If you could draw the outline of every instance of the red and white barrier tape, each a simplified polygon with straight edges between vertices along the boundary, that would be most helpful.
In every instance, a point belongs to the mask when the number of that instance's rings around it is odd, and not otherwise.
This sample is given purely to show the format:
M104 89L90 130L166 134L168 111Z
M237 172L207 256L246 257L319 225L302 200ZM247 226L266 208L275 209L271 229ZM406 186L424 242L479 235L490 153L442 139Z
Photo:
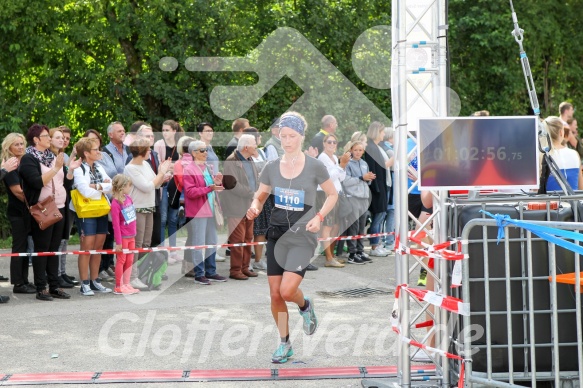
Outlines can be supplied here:
M450 240L440 244L432 245L421 240L426 237L426 233L424 231L420 231L416 236L414 231L410 231L408 237L409 241L423 247L423 249L407 247L400 244L398 237L396 238L395 249L397 253L406 254L441 260L455 261L452 273L451 288L455 288L462 285L462 271L461 260L469 258L469 256L461 252L462 241L454 240ZM456 251L445 249L454 244L455 243L457 249Z
M465 369L465 360L461 356L446 352L440 349L439 349L425 345L419 342L403 336L400 330L399 318L400 314L398 305L398 301L400 294L400 289L402 288L408 290L406 286L398 286L395 295L395 302L393 308L391 319L392 330L399 336L402 341L412 346L414 346L426 352L429 356L438 355L451 359L458 360L460 363L460 370L458 384L458 388L464 387ZM433 321L422 322L415 326L416 328L425 327L429 327L433 325Z
M470 314L470 307L468 303L464 303L461 299L436 293L437 292L414 288L410 288L407 284L397 286L395 293L395 297L398 299L401 289L420 300L427 302L435 306L460 315L469 316Z
M177 247L162 247L131 249L133 250L125 249L121 251L116 251L112 249L92 250L82 250L59 252L44 252L22 253L0 253L0 257L20 257L49 256L68 254L77 255L97 254L142 253L167 251L169 252L176 251L193 250L217 248L223 248L238 247L262 245L266 245L266 242L252 242L250 243L218 244L212 245L187 246ZM321 238L317 240L321 242L328 241L353 240L393 235L394 231L389 233L380 233L363 235L347 236L332 237L324 239Z

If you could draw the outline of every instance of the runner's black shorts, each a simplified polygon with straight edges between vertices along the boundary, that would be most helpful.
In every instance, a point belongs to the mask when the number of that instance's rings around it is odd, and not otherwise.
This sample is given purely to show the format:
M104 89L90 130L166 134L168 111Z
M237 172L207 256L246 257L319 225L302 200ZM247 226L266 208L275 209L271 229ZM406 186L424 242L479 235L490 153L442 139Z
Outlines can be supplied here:
M421 214L421 212L426 212L430 214L434 213L433 212L432 208L429 209L423 206L423 205L420 194L410 194L412 193L408 194L408 208L409 210L415 218L419 218Z
M267 265L267 272L268 276L282 276L284 272L292 272L304 277L306 268L313 258L318 245L317 234L309 232L305 230L305 225L300 226L295 226L291 229L283 226L270 226L267 232L267 245L266 249ZM296 232L291 231L298 229Z

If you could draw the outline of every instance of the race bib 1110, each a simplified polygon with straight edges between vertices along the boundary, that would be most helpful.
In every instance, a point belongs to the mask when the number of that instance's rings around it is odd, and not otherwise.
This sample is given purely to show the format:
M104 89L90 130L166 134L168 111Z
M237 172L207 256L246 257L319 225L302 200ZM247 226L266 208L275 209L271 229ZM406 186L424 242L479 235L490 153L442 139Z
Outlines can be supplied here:
M304 211L305 196L305 192L302 190L289 189L285 188L275 187L275 207L280 209L292 211Z

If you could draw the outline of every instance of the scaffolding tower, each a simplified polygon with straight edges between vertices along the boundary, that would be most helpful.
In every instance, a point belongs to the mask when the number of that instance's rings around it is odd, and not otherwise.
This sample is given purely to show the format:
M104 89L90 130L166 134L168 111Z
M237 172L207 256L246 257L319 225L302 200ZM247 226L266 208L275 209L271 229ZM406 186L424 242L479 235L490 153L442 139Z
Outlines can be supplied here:
M408 247L409 217L413 218L408 208L408 193L418 182L408 189L407 169L410 161L417 154L417 146L408 154L407 139L416 139L419 118L438 117L448 117L449 102L447 48L447 0L392 0L392 75L391 79L393 122L396 137L395 192L396 231L401 247ZM407 254L397 248L396 259L396 284L410 284L409 276L422 266L428 270L428 276L435 276L435 291L446 294L448 289L447 262L436 259L434 272L430 269L418 258ZM434 243L444 242L447 238L446 220L447 214L445 207L447 191L433 192L433 215L423 222L415 219L415 235L423 230L432 238ZM425 320L424 314L413 316L410 312L410 295L406 292L401 292L399 299L399 319L401 336L411 339L411 327L418 321ZM399 340L398 382L401 387L411 387L411 349L407 344ZM445 387L450 387L450 372L447 358L438 356L434 360L438 385ZM434 330L435 346L447 352L449 345L449 336L441 330ZM436 309L433 315L434 329L447 325L447 311ZM432 335L427 335L424 340L426 345ZM414 264L410 267L410 258L414 259ZM424 306L423 310L429 311L428 306Z

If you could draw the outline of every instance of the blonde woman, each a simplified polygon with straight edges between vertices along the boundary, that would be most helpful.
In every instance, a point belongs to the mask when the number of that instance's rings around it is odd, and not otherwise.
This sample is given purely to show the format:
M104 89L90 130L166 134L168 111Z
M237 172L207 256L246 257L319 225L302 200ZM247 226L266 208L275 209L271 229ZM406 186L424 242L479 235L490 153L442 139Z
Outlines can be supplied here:
M552 143L550 154L559 168L561 173L565 179L574 190L583 190L583 177L581 169L581 161L578 154L575 150L567 148L564 143L566 138L563 124L559 117L553 116L545 118L544 123L550 135ZM555 177L551 174L548 178L546 185L547 192L554 191L560 191L562 190Z
M24 195L20 184L20 180L15 167L4 176L3 180L7 190L8 198L8 202L6 210L6 215L11 225L12 239L12 253L27 253L27 239L30 232L30 219L28 216L28 211L24 202ZM13 292L23 294L35 294L36 288L28 281L29 265L29 259L26 257L11 257L10 266L10 282L14 285ZM21 133L11 133L7 135L2 143L2 163L9 162L18 166L22 157L25 153L26 139Z
M250 207L247 212L247 218L254 220L260 213L264 204L270 195L274 196L275 204L270 221L270 226L268 231L266 252L267 260L267 270L271 299L271 310L282 341L272 356L272 363L284 363L294 354L289 339L289 317L287 301L296 304L304 321L303 328L306 335L313 335L319 323L315 313L313 300L305 295L299 288L311 259L318 245L317 236L325 217L334 207L338 198L338 194L324 164L301 151L307 128L307 123L303 116L295 112L288 112L282 116L279 123L281 144L284 151L283 156L267 164L259 177L260 186ZM321 209L316 207L316 192L319 184L326 194L326 199Z
M103 167L96 162L102 159L99 139L84 137L75 144L76 154L81 157L83 167L74 171L74 186L83 197L97 200L101 199L102 195L111 193L112 186L110 178ZM80 247L82 251L97 250L102 249L108 232L108 215L99 217L83 218L75 217L81 242ZM82 282L80 291L83 296L93 296L95 292L104 293L113 292L110 288L104 287L98 277L101 260L101 254L83 254L78 257L79 276ZM76 211L72 201L69 208Z

